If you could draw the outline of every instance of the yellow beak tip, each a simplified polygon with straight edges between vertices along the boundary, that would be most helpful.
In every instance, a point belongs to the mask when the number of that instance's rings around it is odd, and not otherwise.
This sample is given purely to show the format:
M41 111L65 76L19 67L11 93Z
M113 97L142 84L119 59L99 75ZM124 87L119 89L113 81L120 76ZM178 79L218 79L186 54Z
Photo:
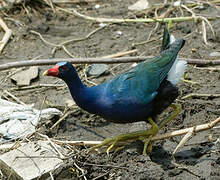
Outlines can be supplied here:
M43 76L47 76L48 75L48 71L46 71L41 75Z

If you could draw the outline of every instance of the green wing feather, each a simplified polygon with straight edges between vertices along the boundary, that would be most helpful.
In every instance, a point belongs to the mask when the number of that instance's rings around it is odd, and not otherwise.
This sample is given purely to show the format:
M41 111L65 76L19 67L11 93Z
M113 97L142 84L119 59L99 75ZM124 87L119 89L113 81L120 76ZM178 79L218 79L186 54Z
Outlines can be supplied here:
M157 89L159 88L160 84L167 75L177 57L178 53L184 44L184 40L180 39L171 44L167 49L161 52L159 56L149 59L141 63L128 72L122 74L111 80L108 85L110 88L112 96L116 98L118 101L132 98L134 103L147 103L151 101L155 97L157 93Z

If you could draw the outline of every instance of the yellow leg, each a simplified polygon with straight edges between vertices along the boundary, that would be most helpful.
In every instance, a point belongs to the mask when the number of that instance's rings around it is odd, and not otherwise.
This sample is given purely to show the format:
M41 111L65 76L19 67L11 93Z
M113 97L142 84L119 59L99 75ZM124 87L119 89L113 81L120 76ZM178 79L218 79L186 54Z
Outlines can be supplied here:
M157 127L158 128L157 132L161 129L172 120L176 118L177 116L181 111L182 110L181 105L177 104L171 104L169 107L173 108L173 112L167 117L164 119L160 121ZM150 141L150 142L149 146L147 143L147 152L150 153L152 152L152 148L154 143L154 141ZM148 139L149 140L150 138L151 140L153 136L151 135ZM146 148L145 150L144 148L145 152L143 152L143 154L146 153ZM151 124L153 128L153 124L151 122Z
M141 140L145 143L144 144L143 154L146 154L146 150L147 152L151 152L152 151L152 147L154 143L155 142L151 141L152 137L156 135L161 128L162 128L173 119L178 115L181 110L181 106L176 104L171 104L171 106L174 110L172 114L171 114L166 118L160 121L158 125L154 122L152 118L148 118L148 120L152 127L148 130L134 132L120 135L112 138L108 138L104 140L101 144L95 146L89 149L89 151L93 151L93 150L107 146L106 154L107 153L108 155L110 151L116 149L120 149L126 145L124 144L137 140Z
M167 117L159 122L158 126L160 130L162 128L172 120L176 118L181 111L182 109L180 104L171 104L169 107L173 108L173 112Z
M151 153L152 148L152 144L153 145L151 141L152 137L158 133L159 129L159 128L156 123L155 123L151 117L149 118L148 119L148 120L151 125L151 127L149 131L153 132L152 133L149 137L145 137L147 138L144 143L143 155L146 155L146 151L148 151L149 153L149 149Z

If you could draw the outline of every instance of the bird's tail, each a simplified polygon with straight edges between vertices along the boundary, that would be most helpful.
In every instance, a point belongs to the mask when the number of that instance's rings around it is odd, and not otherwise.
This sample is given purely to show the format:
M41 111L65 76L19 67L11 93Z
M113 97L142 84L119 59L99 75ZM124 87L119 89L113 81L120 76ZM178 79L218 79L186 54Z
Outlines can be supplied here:
M165 26L164 30L162 44L161 48L161 52L168 48L168 47L170 43L171 37L170 39L170 34L167 28Z
M169 48L170 45L176 41L175 37L171 34L170 33L166 27L165 26L164 30L162 44L161 49L160 53L161 52Z
M178 54L177 56L174 63L173 64L169 72L168 71L167 80L169 81L174 85L176 85L181 77L182 77L183 73L187 66L187 62L182 60L178 60ZM185 40L181 39L176 40L175 37L171 34L170 33L166 27L165 26L164 31L162 43L161 52L165 51L169 51L171 49L176 46L180 46L176 49L180 49L178 51L184 46L185 42Z

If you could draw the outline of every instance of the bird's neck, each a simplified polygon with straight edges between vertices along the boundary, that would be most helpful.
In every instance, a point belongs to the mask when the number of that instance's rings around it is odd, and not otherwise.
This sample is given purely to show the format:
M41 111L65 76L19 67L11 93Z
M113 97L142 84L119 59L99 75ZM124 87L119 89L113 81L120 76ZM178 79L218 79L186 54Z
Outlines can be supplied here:
M93 97L91 97L92 93L89 87L85 86L80 79L77 73L73 76L68 76L72 78L68 79L63 80L66 82L66 83L70 91L72 97L78 106L88 111L88 107L87 107L93 99Z
M75 72L73 76L69 76L69 77L64 79L64 80L66 83L70 91L73 98L75 99L74 97L79 94L87 88L82 82L79 77L77 73Z

